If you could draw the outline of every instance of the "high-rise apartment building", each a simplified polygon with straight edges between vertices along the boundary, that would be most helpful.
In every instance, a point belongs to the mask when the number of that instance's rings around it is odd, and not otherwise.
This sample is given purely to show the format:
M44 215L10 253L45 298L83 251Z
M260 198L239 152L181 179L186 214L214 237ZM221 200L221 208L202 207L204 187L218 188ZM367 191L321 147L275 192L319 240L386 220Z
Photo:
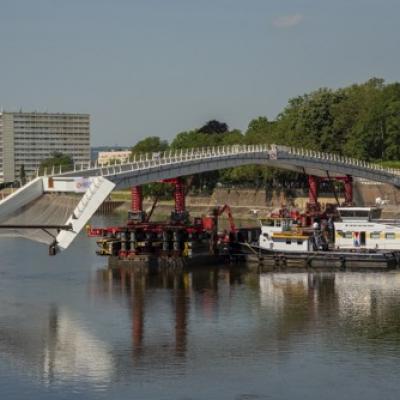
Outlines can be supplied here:
M18 177L22 164L27 175L35 172L42 160L51 157L52 153L59 152L70 155L75 162L90 162L90 116L85 114L50 113L28 112L0 112L0 180L7 181L13 181Z

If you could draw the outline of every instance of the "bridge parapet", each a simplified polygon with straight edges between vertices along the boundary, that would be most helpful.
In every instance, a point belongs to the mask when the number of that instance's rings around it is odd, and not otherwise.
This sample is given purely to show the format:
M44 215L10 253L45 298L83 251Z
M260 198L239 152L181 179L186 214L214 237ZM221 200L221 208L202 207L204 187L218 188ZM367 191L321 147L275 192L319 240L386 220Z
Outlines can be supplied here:
M266 144L248 145L236 144L232 145L195 148L179 149L174 149L161 152L145 153L135 154L129 159L123 162L114 161L102 164L97 162L81 163L75 163L72 169L64 172L61 166L55 166L50 170L45 170L40 173L36 172L38 176L76 176L83 172L87 175L93 176L99 174L104 176L127 171L174 164L180 162L195 160L211 159L234 156L245 154L264 153L268 155L271 149L270 145ZM95 172L90 175L90 171Z
M366 169L370 169L376 171L380 171L385 172L391 174L400 176L400 169L391 168L387 168L375 163L371 163L366 161L344 156L340 155L336 153L328 153L310 150L308 149L291 147L283 146L276 146L285 152L298 157L319 159L326 161L331 161L352 166L361 167Z
M114 178L125 177L153 172L158 169L160 173L150 175L157 179L161 179L170 177L168 170L175 170L177 174L186 175L190 173L203 172L213 169L219 169L252 164L263 164L279 168L286 168L300 172L313 173L328 171L339 174L352 175L366 179L389 183L400 186L400 169L386 168L380 165L333 153L326 153L308 149L272 144L259 144L251 145L233 144L235 145L166 150L168 151L133 155L131 159L121 163L116 162L105 164L94 163L82 164L75 164L73 170L65 172L60 168L54 168L50 171L44 171L44 176L101 176ZM166 176L163 176L162 171L166 171ZM186 170L185 167L193 167Z

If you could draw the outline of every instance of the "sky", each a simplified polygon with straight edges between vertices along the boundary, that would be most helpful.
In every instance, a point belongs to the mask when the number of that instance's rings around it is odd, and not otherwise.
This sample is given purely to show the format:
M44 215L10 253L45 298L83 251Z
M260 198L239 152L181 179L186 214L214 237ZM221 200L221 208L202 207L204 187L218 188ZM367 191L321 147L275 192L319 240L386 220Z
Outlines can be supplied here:
M378 77L390 82L400 81L400 0L65 0L0 0L0 108L7 110L90 113L91 117L91 145L115 145L130 146L146 136L158 136L169 140L179 132L200 127L209 120L216 119L228 123L229 127L245 130L250 120L261 115L273 120L291 98L324 87L336 88Z

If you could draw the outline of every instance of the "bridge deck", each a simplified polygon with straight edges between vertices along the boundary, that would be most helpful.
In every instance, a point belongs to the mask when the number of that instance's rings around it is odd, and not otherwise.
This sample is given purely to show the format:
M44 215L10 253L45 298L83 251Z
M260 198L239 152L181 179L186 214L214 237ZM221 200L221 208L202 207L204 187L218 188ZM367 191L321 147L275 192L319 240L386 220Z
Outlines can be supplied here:
M47 244L50 244L58 234L57 229L47 229L48 234L42 229L34 229L28 228L29 226L38 225L48 226L51 225L65 225L70 216L77 205L80 199L70 195L56 194L44 194L34 200L0 221L0 225L21 225L21 228L15 229L0 229L0 236L8 236L23 237ZM24 229L24 226L28 227Z

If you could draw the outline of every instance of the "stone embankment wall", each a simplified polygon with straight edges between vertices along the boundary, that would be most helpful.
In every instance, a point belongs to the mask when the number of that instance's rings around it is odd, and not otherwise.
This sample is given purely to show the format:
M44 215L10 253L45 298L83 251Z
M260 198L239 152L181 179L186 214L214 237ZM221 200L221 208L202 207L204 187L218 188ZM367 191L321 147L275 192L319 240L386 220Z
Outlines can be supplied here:
M261 215L269 213L271 210L279 208L284 205L290 207L295 207L302 210L308 201L308 194L306 190L299 189L287 190L282 189L270 191L263 189L216 188L211 195L205 195L187 196L186 203L189 210L194 216L203 214L217 205L229 204L237 218L245 218L250 215L256 210ZM359 206L370 206L375 205L377 197L383 200L385 204L384 209L388 211L391 217L396 217L400 204L400 190L389 185L355 181L353 191L355 204ZM157 207L157 213L168 215L173 208L173 201L160 201ZM318 199L323 206L328 203L336 204L336 200L333 194L322 193ZM131 203L126 201L119 209L125 211L129 209ZM151 201L147 200L144 204L146 208L151 207ZM343 202L344 198L340 196L338 201Z
M400 206L400 189L393 186L387 184L373 183L359 181L354 184L354 188L353 190L355 203L358 205L375 205L378 198L382 200L387 204L391 206Z
M275 208L284 205L291 207L304 208L308 200L308 195L307 191L299 189L289 190L279 190L267 191L264 189L257 190L253 189L218 189L217 187L211 196L198 196L194 197L188 196L187 201L188 205L215 205L228 204L233 206L248 207L258 207ZM390 185L384 184L356 181L353 187L354 200L356 205L361 206L370 206L375 205L377 199L381 199L386 204L392 206L400 206L400 190ZM323 206L327 203L337 203L334 194L322 193L318 199ZM339 201L343 203L344 199L339 193Z

